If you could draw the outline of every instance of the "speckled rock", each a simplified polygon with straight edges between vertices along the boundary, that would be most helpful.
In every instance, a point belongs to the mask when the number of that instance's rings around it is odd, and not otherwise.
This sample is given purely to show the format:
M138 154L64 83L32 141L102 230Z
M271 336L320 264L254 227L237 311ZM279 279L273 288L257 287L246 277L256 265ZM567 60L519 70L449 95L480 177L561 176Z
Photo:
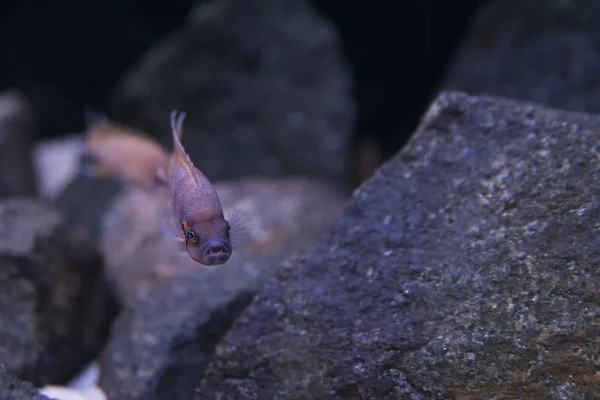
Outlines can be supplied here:
M31 383L22 381L7 371L4 365L0 361L0 399L5 400L50 400L49 398L39 393L38 391Z
M359 188L331 230L331 234L307 254L282 265L226 335L197 389L197 399L495 399L589 399L600 394L599 358L600 338L600 119L498 98L472 97L456 92L444 92L436 99L406 148L378 170L374 177Z
M274 180L256 178L215 184L226 214L233 210L241 210L253 229L244 245L235 247L231 259L220 267L206 267L192 261L178 246L174 240L162 233L160 226L162 215L168 215L170 205L167 189L147 190L129 188L118 198L105 218L101 242L106 258L106 270L126 308L114 324L111 338L102 359L100 385L110 399L189 399L218 342L231 324L251 301L253 295L275 267L294 254L310 249L327 233L330 224L346 202L346 197L327 184L301 179Z
M473 18L466 40L457 51L441 86L441 90L458 90L474 95L495 95L516 99L535 102L539 104L562 109L592 113L600 113L600 52L600 2L593 0L491 0Z
M354 108L349 75L334 26L317 12L308 0L218 0L200 3L193 8L183 26L150 50L123 78L113 94L110 113L115 119L137 127L157 137L168 148L172 147L169 126L169 114L173 108L188 112L185 124L184 145L194 163L212 180L231 179L256 175L275 177L303 175L339 180L345 177L346 155L354 119Z
M63 216L46 202L24 198L11 198L0 201L0 362L4 363L9 372L38 386L64 383L95 357L107 335L110 322L114 314L114 304L101 269L101 255L88 236L78 229L65 223Z

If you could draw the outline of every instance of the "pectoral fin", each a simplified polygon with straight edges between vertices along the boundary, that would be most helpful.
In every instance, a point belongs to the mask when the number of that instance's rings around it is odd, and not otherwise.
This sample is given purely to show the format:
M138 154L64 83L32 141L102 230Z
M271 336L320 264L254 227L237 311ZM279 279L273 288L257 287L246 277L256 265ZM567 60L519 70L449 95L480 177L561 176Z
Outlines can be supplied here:
M173 219L170 215L162 215L160 222L160 229L163 235L179 243L178 249L181 251L186 251L185 246L185 238L181 232L177 228L176 224Z

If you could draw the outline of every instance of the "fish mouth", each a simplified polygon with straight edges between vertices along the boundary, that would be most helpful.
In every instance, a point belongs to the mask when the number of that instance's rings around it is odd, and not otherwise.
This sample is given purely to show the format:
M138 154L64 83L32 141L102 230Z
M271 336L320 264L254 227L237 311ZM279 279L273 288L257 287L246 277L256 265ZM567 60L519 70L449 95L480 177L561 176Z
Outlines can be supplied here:
M202 263L209 266L214 266L223 264L228 261L231 256L231 251L229 247L224 244L218 243L220 244L213 244L206 247L203 253L202 258Z

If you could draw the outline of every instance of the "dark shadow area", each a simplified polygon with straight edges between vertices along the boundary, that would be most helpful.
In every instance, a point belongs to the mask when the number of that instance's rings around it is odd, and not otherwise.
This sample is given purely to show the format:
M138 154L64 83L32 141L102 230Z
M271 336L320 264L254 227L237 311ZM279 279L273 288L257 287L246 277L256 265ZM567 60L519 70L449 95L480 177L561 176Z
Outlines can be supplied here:
M52 2L26 0L5 6L0 19L0 53L4 55L0 68L0 89L17 88L24 90L34 103L40 114L41 136L48 137L80 130L84 127L82 108L87 105L106 110L108 98L121 76L153 45L182 23L194 2L190 0L179 0L168 3L136 0L96 2L80 2L76 1ZM358 116L354 134L354 152L350 155L349 166L354 170L351 185L355 185L371 173L372 168L395 153L407 140L435 92L435 88L453 50L462 37L469 18L482 0L466 0L459 4L440 0L415 0L379 2L367 6L362 2L344 2L329 0L310 0L322 13L333 21L339 31L344 51L354 75L354 91L358 106Z

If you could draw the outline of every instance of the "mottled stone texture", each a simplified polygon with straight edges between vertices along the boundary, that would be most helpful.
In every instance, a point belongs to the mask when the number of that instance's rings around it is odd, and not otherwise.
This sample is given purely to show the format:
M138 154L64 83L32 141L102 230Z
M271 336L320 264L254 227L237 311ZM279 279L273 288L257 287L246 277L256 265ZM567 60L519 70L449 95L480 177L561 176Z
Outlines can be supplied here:
M600 122L597 118L498 98L472 97L456 92L444 92L436 99L407 147L360 187L331 230L331 234L312 251L281 266L256 299L228 332L205 376L199 382L197 399L398 399L505 399L585 399L600 395L599 362L600 266Z
M16 377L8 372L5 367L5 366L0 363L0 399L5 400L50 400L47 396L41 395L35 387L29 383L21 381Z

